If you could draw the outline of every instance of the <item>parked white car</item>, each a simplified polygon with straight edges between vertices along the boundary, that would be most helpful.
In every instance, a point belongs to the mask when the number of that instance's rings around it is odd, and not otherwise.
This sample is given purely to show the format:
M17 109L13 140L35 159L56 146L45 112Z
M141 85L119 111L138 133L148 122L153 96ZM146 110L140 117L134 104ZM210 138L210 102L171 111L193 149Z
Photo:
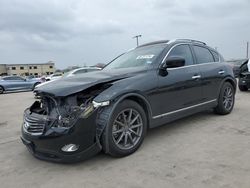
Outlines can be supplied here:
M63 76L68 77L69 77L85 73L90 72L101 70L101 68L95 67L85 67L81 68L75 69L71 71L70 71Z
M48 81L56 80L62 77L63 75L63 73L55 73L53 74L52 74L48 76L45 78L47 82Z

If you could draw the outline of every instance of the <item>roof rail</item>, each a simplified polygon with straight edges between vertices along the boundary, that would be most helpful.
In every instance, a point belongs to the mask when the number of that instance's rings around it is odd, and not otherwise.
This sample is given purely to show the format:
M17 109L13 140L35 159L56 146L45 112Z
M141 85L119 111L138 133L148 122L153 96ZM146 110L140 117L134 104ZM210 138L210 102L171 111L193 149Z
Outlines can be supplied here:
M160 44L167 43L170 41L168 40L158 40L160 41L156 41L143 44L137 47L142 47L151 45Z
M177 39L174 41L186 41L190 42L199 43L205 45L206 45L206 43L198 40L186 39Z

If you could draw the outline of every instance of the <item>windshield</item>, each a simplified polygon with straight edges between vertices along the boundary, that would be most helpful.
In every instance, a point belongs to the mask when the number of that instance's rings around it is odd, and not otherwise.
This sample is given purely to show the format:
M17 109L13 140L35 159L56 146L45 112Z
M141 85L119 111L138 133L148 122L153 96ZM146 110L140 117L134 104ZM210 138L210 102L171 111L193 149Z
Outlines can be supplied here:
M63 74L63 75L61 76L66 77L71 74L75 71L75 69L70 71L69 71Z
M105 70L110 69L128 68L137 67L146 67L152 64L154 61L163 50L166 46L167 45L159 44L158 45L154 45L142 47L137 48L126 53L113 60L113 61L104 68Z

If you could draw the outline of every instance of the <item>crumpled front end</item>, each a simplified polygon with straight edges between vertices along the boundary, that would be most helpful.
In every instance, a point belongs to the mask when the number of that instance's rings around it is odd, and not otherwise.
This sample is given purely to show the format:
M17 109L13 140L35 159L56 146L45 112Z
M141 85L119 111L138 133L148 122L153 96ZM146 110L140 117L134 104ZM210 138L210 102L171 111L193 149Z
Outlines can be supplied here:
M98 115L98 111L100 108L100 104L93 101L94 98L103 90L99 88L95 90L92 88L89 90L85 91L65 97L57 97L44 93L42 93L37 96L38 100L36 100L30 108L26 109L24 113L21 138L23 142L34 156L41 159L59 162L73 162L83 160L98 153L102 148L99 141L100 133L96 124L96 120Z
M239 77L239 85L246 86L248 88L250 88L250 72L244 72L240 74Z

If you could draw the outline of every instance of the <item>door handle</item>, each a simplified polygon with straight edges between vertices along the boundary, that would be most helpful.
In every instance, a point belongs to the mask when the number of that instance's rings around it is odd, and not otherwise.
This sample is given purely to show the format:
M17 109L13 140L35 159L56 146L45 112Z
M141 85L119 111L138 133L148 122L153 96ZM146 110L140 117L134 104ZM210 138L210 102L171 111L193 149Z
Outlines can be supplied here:
M225 73L225 71L223 70L221 70L217 73L221 75Z
M196 75L192 76L192 79L197 79L201 78L201 75Z

